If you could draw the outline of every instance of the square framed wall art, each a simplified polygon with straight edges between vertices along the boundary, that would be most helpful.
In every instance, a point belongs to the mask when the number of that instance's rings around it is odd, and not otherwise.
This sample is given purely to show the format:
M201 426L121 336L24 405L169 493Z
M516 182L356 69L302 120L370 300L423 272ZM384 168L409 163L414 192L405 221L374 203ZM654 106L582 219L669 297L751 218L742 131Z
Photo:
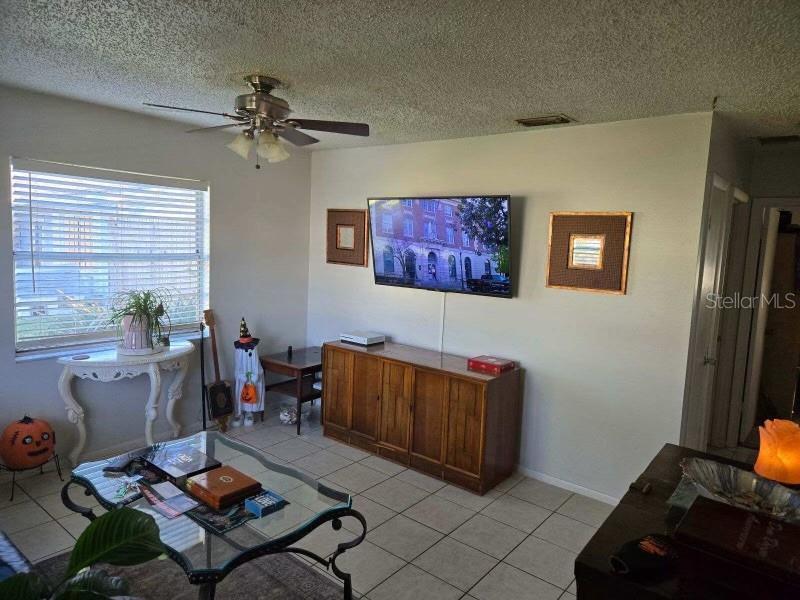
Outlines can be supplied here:
M327 248L326 257L327 263L352 265L366 267L368 263L367 220L367 211L358 209L327 209Z
M633 212L552 212L550 216L548 248L547 287L623 295L626 291Z

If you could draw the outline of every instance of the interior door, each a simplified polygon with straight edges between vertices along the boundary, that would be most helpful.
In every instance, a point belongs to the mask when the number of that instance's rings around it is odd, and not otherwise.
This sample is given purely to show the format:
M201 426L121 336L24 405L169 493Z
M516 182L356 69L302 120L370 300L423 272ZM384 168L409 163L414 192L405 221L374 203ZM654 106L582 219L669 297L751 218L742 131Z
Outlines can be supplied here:
M352 375L353 357L352 353L332 348L326 348L323 364L323 396L324 424L336 426L348 430L350 426L350 412L352 393Z
M447 415L445 461L446 465L477 476L480 474L483 410L483 388L478 384L468 381L456 379L450 379L447 401Z
M446 395L447 378L443 374L417 369L414 374L414 386L412 418L411 449L412 453L436 463L442 463L442 451L445 399Z
M381 391L382 371L381 359L371 356L355 354L353 360L353 383L352 406L351 431L373 441L378 438L378 423Z
M722 296L724 289L724 277L730 228L732 201L728 183L714 174L712 181L704 223L706 230L701 237L702 241L698 287L698 293L693 320L690 361L687 367L687 380L682 441L684 445L705 451L708 444L712 410L712 403L717 361Z
M396 449L408 451L411 395L411 367L387 361L382 361L382 386L379 421L379 441Z

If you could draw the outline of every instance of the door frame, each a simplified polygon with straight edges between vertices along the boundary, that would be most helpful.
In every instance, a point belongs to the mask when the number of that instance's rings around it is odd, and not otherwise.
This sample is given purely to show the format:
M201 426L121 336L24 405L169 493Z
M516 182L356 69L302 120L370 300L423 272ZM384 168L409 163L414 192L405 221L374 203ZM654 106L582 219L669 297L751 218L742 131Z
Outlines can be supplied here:
M731 409L729 413L729 433L735 433L738 443L744 439L755 424L761 363L759 355L763 344L763 337L767 311L763 311L761 300L752 306L742 310L737 345L733 384L734 388L742 391L736 402L731 397ZM752 203L746 262L743 281L742 297L759 297L762 292L763 275L762 269L766 248L763 242L772 209L800 209L800 197L764 197L754 199Z
M733 207L736 202L747 202L749 196L715 173L708 173L705 198L702 211L695 284L685 382L680 437L680 444L703 451L707 449L710 436L714 386L698 386L705 378L702 372L717 359L706 355L710 341L701 337L701 317L704 300L703 290L706 254L712 215L711 199L715 188L726 194L727 203L720 233L720 255L715 267L715 289L724 290L724 280L732 223ZM714 315L717 329L719 325L719 317Z

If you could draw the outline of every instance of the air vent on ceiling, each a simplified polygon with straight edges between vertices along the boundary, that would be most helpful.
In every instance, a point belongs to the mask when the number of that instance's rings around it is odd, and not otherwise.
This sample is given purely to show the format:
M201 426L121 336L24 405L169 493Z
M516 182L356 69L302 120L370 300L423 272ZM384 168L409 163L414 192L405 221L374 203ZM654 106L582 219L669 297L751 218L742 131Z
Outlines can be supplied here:
M785 136L781 136L761 137L757 138L762 146L771 145L779 145L800 142L800 135L787 135Z
M516 120L517 123L525 127L533 127L557 125L573 122L573 119L570 118L563 114L559 114L555 115L550 115L519 119Z

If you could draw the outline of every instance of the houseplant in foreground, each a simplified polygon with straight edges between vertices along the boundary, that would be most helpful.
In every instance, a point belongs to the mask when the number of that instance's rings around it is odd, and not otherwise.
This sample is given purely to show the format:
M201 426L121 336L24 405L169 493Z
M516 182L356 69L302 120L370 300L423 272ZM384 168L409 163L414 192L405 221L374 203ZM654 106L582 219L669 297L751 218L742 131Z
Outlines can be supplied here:
M0 582L0 598L18 600L65 600L72 599L103 600L128 596L130 587L123 578L112 576L103 570L95 570L88 568L97 563L126 566L148 562L164 553L164 548L160 540L158 527L151 515L129 508L123 507L106 513L91 522L77 540L70 556L66 572L55 582L46 580L36 572L20 573Z
M165 305L167 301L167 294L160 290L129 290L116 295L112 304L112 310L110 321L118 326L122 332L122 344L117 350L124 354L149 354L163 350L162 340L165 323L169 323L169 317Z

